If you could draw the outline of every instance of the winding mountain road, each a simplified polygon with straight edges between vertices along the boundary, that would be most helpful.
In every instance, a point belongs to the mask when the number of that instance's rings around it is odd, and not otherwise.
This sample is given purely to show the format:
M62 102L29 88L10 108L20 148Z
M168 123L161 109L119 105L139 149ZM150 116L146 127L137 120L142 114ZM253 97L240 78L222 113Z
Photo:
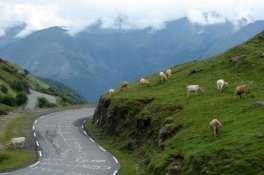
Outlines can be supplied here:
M29 99L28 103L25 108L26 110L33 111L36 105L37 99L39 97L45 97L48 101L52 103L56 103L56 98L53 96L46 94L35 91L30 89L30 95L28 95L28 101Z
M4 173L10 175L82 175L117 175L120 165L117 159L94 141L84 130L84 120L86 119L94 113L94 109L88 108L82 108L84 109L69 110L50 114L40 117L34 123L33 128L33 134L36 140L36 144L39 161L28 167L17 171Z

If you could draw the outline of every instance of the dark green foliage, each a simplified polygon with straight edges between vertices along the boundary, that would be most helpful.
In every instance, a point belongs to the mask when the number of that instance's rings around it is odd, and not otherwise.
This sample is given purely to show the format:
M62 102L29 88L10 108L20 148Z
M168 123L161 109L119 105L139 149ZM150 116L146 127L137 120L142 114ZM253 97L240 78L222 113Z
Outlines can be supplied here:
M27 76L30 72L26 69L24 69L24 75Z
M12 82L11 85L12 89L19 91L21 91L23 89L23 85L21 81L16 81L16 80Z
M66 103L75 104L83 104L87 103L87 100L83 97L76 91L70 88L59 82L53 81L48 79L40 78L38 79L40 79L44 82L48 84L50 87L47 89L40 89L40 91L45 93L53 95L62 97L62 101Z
M56 105L54 103L50 103L45 97L38 97L38 107L41 108L46 108L47 106L47 108L51 107L55 107Z
M1 90L3 93L7 93L8 92L8 88L4 85L0 85Z
M0 103L2 103L9 106L15 106L16 102L14 97L7 95L2 98L2 102Z
M19 93L18 95L17 93L16 99L16 103L17 105L21 105L26 103L28 98L27 97L25 93Z

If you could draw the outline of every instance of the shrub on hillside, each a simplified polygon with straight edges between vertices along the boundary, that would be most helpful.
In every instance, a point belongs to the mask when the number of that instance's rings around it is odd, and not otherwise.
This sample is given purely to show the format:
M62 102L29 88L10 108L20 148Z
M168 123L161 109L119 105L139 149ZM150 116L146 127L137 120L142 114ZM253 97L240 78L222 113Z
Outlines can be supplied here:
M8 92L8 88L4 85L0 85L1 90L3 93L7 93Z
M11 83L11 88L15 90L21 92L19 91L29 92L29 85L24 81L16 81L16 80Z
M57 105L53 103L51 103L44 97L38 97L38 106L39 108L43 108L47 107L47 108L51 107L55 107Z
M7 115L9 111L9 109L3 106L0 106L0 116L3 115Z
M16 99L16 103L17 105L21 105L26 103L28 98L27 97L25 93L19 93L18 95L17 93Z
M2 99L2 103L9 106L15 106L16 103L14 102L16 102L14 97L7 95L8 96L4 96Z

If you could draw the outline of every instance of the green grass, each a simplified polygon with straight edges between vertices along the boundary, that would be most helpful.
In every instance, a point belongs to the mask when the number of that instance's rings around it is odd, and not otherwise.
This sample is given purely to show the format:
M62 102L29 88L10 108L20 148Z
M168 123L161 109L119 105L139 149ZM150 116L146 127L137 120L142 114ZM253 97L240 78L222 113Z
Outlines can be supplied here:
M135 163L135 161L133 161L133 157L129 155L125 154L121 151L120 150L116 150L113 146L113 142L110 142L108 138L103 136L100 134L99 130L94 127L93 127L91 119L86 122L86 129L87 129L89 134L94 138L96 142L105 148L109 151L119 160L121 165L121 169L119 173L121 175L134 175L138 174L134 169L133 167Z
M145 77L152 82L151 86L146 88L140 86L138 82L131 83L128 88L120 92L117 88L116 93L112 99L109 107L102 103L101 108L102 113L95 114L94 121L98 119L103 121L100 128L104 136L108 136L110 141L115 142L114 147L117 151L123 149L129 143L136 145L133 149L128 151L139 163L142 171L146 174L171 174L175 173L186 174L219 174L223 175L236 174L264 174L264 108L248 109L253 102L264 101L264 58L259 57L264 51L264 31L251 40L237 47L231 49L225 53L209 59L182 64L171 68L173 73L171 79L162 84L158 73ZM169 123L169 131L177 130L172 135L163 142L164 149L160 149L158 145L159 131L165 123ZM220 137L213 139L208 125L210 121L215 118L219 119L223 126L221 129ZM192 93L187 100L185 87L190 84L198 84L205 90L205 94L196 96ZM234 91L237 86L244 83L249 83L250 93L240 99L235 98ZM222 94L218 93L216 87L216 81L222 78L229 83L230 87L225 89ZM247 63L229 64L229 59L237 55L243 55L247 56ZM137 122L146 118L151 118L151 125L142 129L137 129ZM204 71L191 75L188 74L194 69ZM109 99L108 94L103 94L103 100ZM132 134L136 131L140 131L139 135ZM145 160L143 164L141 160Z
M0 163L0 172L4 170L20 167L22 167L26 162L26 164L31 163L35 160L36 160L36 155L35 151L19 150L20 149L13 150L9 149L11 150L0 150L0 154L8 156L8 159L4 160L1 162Z

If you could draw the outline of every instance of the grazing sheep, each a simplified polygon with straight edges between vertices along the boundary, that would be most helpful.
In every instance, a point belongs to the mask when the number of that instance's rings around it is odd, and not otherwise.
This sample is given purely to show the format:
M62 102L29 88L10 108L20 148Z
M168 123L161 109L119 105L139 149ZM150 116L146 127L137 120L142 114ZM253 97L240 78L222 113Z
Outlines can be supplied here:
M249 91L249 89L248 85L240 85L239 87L238 85L236 89L235 90L236 99L238 95L241 99L242 96L241 95L245 93L246 95Z
M212 132L214 138L217 138L215 137L219 136L220 127L222 126L219 120L215 119L214 119L210 122L209 126Z
M232 57L229 61L229 63L235 63L239 61L241 61L245 63L246 61L246 56L234 56L236 57Z
M161 77L162 81L163 84L164 80L168 79L167 78L166 74L164 72L160 72L159 75Z
M171 78L169 77L173 74L172 73L171 69L167 69L165 73L168 79L169 78Z
M121 83L120 86L120 90L124 90L123 89L128 87L128 83L129 82L125 81Z
M202 91L200 92L204 93L204 90L203 89L198 86L200 85L188 85L187 87L186 85L187 91L187 99L189 97L189 93L192 92L196 93L194 94L196 95L198 91Z
M111 98L112 96L115 92L115 90L113 89L109 89L108 93Z
M19 138L14 138L10 139L10 140L7 145L8 146L12 144L14 145L14 147L15 149L17 144L21 144L21 149L24 145L25 141L25 137L17 137Z
M142 86L146 86L150 85L150 81L146 80L148 79L141 78L140 81L140 82Z
M229 84L222 79L221 79L219 80L218 80L216 84L217 84L217 87L220 93L221 93L224 87L229 87Z

